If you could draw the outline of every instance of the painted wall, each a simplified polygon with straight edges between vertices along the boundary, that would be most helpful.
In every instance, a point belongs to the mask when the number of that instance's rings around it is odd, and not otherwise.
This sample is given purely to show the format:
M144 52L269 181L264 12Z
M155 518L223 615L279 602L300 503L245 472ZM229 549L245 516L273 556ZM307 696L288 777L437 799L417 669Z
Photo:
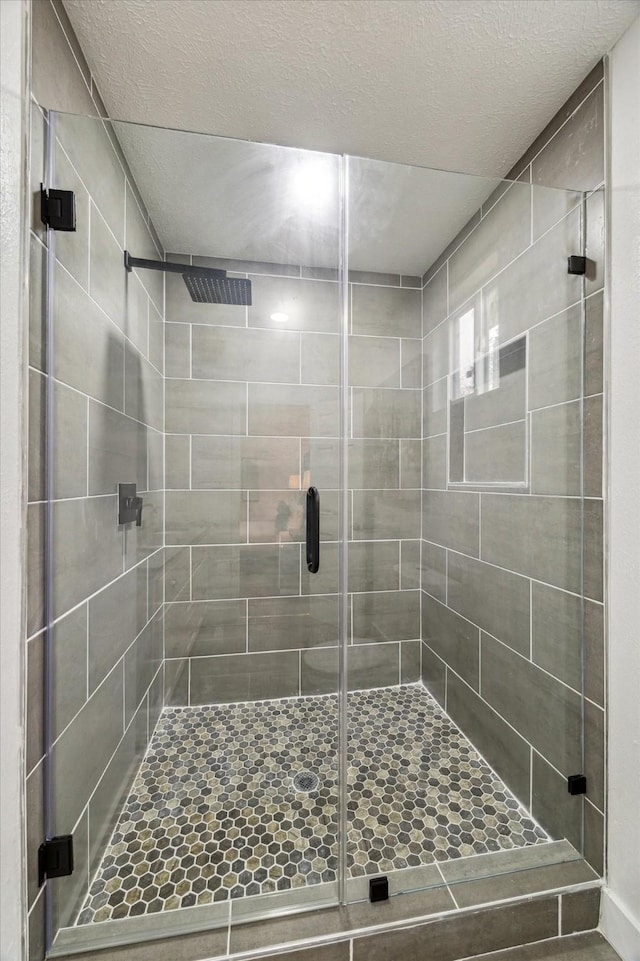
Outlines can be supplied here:
M24 895L25 882L23 825L24 785L23 611L26 485L24 378L25 328L24 279L24 200L26 161L25 101L27 8L21 0L9 0L0 4L0 314L2 320L0 327L0 570L2 578L0 612L0 684L0 772L0 846L2 850L0 896L0 957L10 959L23 958L25 920Z
M553 837L566 837L581 850L583 826L586 857L602 872L604 801L604 684L602 484L602 333L604 257L604 83L601 63L576 91L509 176L517 181L507 189L499 188L424 276L424 422L422 545L423 681L519 798ZM494 389L482 391L481 376L489 383L490 370L477 371L469 396L456 398L457 345L464 320L474 311L472 349L488 350L492 330L497 340ZM589 790L585 799L567 794L566 776L582 771L582 707L585 713L585 770ZM585 280L567 274L567 256L582 249L582 216L589 267ZM581 594L585 592L585 683L583 699ZM586 324L585 378L581 384L583 310ZM580 494L584 483L584 548Z
M608 576L610 596L609 631L608 828L607 885L603 895L602 922L604 933L625 961L640 959L640 822L637 803L640 796L640 702L637 691L640 674L640 500L638 492L640 473L640 382L636 373L640 350L640 94L640 22L638 18L614 48L609 57L611 161L610 174L610 265L611 275L609 381L610 385L609 461L608 468L610 506L608 514L610 555Z

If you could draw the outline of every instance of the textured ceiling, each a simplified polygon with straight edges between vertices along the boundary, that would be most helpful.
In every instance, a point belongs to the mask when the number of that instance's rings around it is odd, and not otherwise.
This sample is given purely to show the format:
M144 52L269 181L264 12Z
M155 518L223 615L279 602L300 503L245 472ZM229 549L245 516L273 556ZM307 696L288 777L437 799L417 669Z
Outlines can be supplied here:
M247 139L496 176L504 175L597 61L608 50L640 10L638 0L65 0L65 6L110 112L116 118Z
M65 6L112 118L228 137L498 177L509 170L576 87L640 11L640 0L64 0ZM336 205L306 205L323 179L314 180L314 159L293 151L197 138L187 143L180 135L130 129L119 132L132 169L166 249L229 257L328 266L337 261ZM489 183L361 163L352 193L351 264L362 269L417 273L427 267L492 189ZM302 204L295 188L301 168L311 170Z

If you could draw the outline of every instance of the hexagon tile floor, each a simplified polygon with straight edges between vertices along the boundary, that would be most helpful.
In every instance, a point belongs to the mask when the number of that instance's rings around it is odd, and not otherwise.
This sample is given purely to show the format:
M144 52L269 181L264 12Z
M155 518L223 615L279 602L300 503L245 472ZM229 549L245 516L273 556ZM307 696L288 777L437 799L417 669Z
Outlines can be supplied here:
M337 864L337 755L338 701L334 695L190 708L165 708L77 922L83 924L151 913L335 880ZM549 839L420 684L349 693L349 875L375 874L480 853L544 842ZM302 788L293 778L306 774Z

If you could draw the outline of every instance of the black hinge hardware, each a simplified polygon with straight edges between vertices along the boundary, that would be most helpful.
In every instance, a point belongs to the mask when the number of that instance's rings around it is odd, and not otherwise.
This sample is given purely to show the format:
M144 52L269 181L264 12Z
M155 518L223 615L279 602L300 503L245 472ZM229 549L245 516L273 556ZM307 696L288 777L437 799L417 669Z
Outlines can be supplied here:
M574 775L571 775L567 777L568 793L571 795L579 795L586 794L587 788L586 776L581 774Z
M575 255L570 255L568 258L568 274L578 275L582 275L586 274L587 258L583 256Z
M38 852L38 864L39 888L44 882L45 878L50 879L58 877L69 876L73 873L74 866L73 847L73 835L65 835L46 840L40 845Z
M388 878L384 876L373 878L369 880L369 899L371 903L389 900L389 891Z
M75 195L73 191L52 188L47 191L41 183L41 221L53 230L76 232L76 216Z

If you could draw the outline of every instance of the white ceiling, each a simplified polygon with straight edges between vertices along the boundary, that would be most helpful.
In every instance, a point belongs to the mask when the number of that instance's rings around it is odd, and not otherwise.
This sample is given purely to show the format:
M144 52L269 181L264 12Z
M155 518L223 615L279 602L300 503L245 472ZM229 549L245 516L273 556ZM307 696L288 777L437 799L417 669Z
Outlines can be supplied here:
M63 0L112 118L250 140L499 177L506 173L575 88L640 11L640 0ZM283 186L283 170L297 171L318 161L293 152L281 152L241 145L180 149L177 140L154 154L151 134L124 137L134 173L165 247L221 256L330 265L336 258L335 210L330 206L321 213L317 202L309 231L310 215L291 202L296 193ZM362 166L361 238L353 246L354 267L417 273L430 263L488 193L488 185L389 168Z

